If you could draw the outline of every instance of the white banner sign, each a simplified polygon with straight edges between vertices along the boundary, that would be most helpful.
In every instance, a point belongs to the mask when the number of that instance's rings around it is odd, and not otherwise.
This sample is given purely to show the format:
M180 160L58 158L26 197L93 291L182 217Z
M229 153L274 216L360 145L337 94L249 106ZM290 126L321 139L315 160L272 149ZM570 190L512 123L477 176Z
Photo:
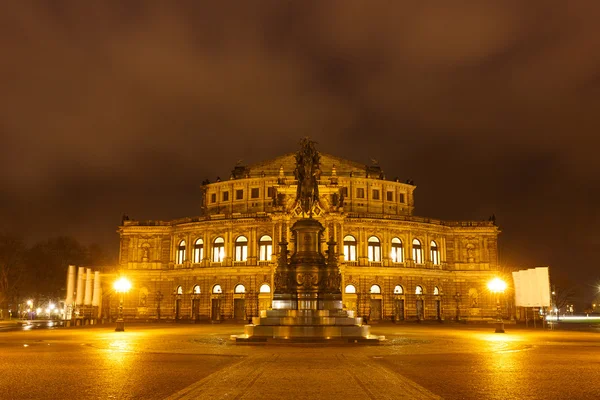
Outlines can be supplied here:
M537 268L512 272L515 291L515 302L516 306L529 307L547 307L551 305L549 271L549 267L537 267Z

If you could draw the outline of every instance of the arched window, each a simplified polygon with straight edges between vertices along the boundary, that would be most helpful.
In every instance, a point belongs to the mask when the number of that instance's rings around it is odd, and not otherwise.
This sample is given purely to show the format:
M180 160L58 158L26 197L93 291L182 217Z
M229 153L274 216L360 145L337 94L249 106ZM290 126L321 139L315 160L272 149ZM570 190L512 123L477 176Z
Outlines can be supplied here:
M248 245L248 239L244 236L240 236L236 239L235 244L235 261L246 261L247 259Z
M422 286L418 285L417 285L415 289L415 294L420 295L424 294L423 293L423 289Z
M183 293L183 289L181 285L177 287L176 290L176 294L178 295L182 295Z
M380 262L381 260L381 248L380 241L377 237L373 236L371 236L368 240L368 260L372 262Z
M260 286L259 292L262 293L270 293L271 291L270 286L268 284L264 284Z
M421 242L417 239L415 238L413 241L412 245L413 249L413 259L416 264L421 264L423 263L422 250Z
M181 240L178 246L177 255L177 259L176 257L177 264L183 264L184 260L185 262L186 252L186 244L185 240Z
M212 291L213 294L220 294L222 293L222 289L220 285L216 284L218 285L214 285Z
M271 260L272 250L272 239L269 235L265 235L260 238L259 243L259 261L269 261Z
M348 294L356 294L356 287L353 285L350 284L345 287L345 293Z
M246 292L245 287L245 286L241 284L237 284L234 289L234 293L238 294L242 294Z
M381 289L379 285L372 285L370 289L370 293L373 294L381 294Z
M345 261L356 261L357 257L356 250L356 240L352 235L348 235L344 237L344 253Z
M433 295L436 296L437 296L441 293L439 293L439 288L436 286L435 286L433 291Z
M391 244L392 249L391 250L391 256L392 262L397 263L402 263L404 262L404 258L402 241L398 238L393 238Z
M214 240L213 245L213 262L222 262L224 259L224 240L222 237L218 237Z
M203 240L198 238L194 244L194 263L200 263L204 257L203 248Z
M395 286L394 290L394 294L400 295L405 293L404 292L404 291L402 286L400 285L396 285L398 286Z
M195 294L200 294L201 292L200 286L199 285L195 285L193 288L193 289L192 293Z
M435 241L431 241L430 246L431 260L434 265L439 265L440 263L439 250L436 242Z

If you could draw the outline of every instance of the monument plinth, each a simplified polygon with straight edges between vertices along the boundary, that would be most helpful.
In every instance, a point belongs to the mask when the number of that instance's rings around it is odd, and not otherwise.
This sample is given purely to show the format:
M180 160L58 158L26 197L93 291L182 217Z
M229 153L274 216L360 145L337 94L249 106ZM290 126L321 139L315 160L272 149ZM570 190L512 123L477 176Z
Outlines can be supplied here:
M369 335L370 326L363 324L362 318L354 316L354 311L343 310L341 288L341 275L339 270L335 248L336 244L332 238L328 243L327 260L323 255L321 245L324 228L320 222L312 218L312 209L318 198L319 155L314 148L314 143L304 139L302 148L296 155L297 164L295 173L298 180L297 203L309 217L300 219L291 227L294 244L294 252L288 261L287 242L281 241L275 280L275 288L272 309L260 311L260 317L253 317L252 324L245 325L245 334L232 337L238 342L254 342L277 341L314 342L332 341L378 343L383 337Z

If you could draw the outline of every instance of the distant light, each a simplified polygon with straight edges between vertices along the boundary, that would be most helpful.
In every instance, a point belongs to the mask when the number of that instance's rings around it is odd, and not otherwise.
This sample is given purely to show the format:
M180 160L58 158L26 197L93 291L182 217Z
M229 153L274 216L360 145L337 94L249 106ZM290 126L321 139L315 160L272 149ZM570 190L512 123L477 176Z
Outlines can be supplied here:
M33 305L33 301L31 300L27 300L27 305L31 307Z
M50 310L48 307L46 310L47 315L48 314L50 314Z
M560 320L582 321L600 321L600 317L598 316L589 316L585 315L587 316L562 316L561 315ZM553 316L547 315L545 320L551 321L555 321L557 320L557 316Z
M127 278L123 277L119 278L116 282L115 280L114 286L113 286L116 292L120 293L124 293L128 292L131 288L131 283Z
M505 282L501 279L496 277L488 283L488 288L491 292L496 293L500 293L504 292L507 286Z
M54 310L55 308L55 304L51 303L49 305L50 310Z
M42 310L41 308L37 308L36 311L37 314L41 314Z

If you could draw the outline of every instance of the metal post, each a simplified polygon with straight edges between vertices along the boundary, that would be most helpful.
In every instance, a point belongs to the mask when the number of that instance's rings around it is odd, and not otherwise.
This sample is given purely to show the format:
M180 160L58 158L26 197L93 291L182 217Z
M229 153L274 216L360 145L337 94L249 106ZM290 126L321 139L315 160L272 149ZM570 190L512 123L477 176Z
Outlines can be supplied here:
M496 293L497 307L497 317L495 333L505 333L504 327L504 323L502 318L500 300L500 293Z
M124 292L120 292L119 304L118 313L118 317L116 323L116 327L115 331L119 332L123 332L124 330L123 308L124 294Z

